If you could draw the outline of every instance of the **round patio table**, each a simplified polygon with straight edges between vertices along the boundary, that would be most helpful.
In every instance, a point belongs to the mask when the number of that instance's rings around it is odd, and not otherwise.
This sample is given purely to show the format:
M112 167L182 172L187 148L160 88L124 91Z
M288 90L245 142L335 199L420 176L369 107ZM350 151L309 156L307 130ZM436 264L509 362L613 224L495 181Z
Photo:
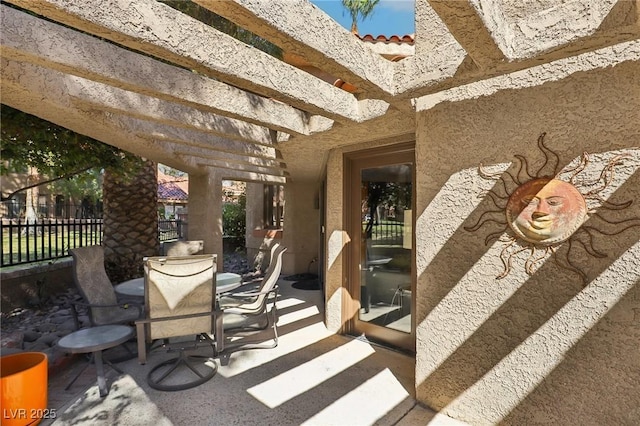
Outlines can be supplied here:
M114 286L115 291L118 295L135 298L144 299L144 277L129 280ZM216 275L216 294L224 293L232 290L240 286L242 279L241 275L228 272L218 272Z
M123 282L114 286L114 290L118 295L131 297L138 298L144 298L144 277L140 277Z
M106 383L102 354L102 351L119 345L133 337L134 331L132 327L121 325L103 325L77 330L65 336L58 341L57 345L63 350L73 353L92 353L92 357L96 367L97 375L97 381L101 398L105 396L109 393ZM79 376L79 374L66 386L67 390ZM84 371L84 367L80 372Z
M239 287L242 281L242 277L238 274L227 272L220 272L216 274L216 292L218 294L227 292Z

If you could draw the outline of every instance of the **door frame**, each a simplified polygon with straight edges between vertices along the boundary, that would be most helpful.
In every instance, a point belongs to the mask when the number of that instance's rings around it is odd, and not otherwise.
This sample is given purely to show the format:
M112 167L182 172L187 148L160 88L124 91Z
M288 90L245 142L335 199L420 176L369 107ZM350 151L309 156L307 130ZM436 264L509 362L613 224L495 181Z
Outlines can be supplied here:
M344 185L343 192L343 221L345 229L350 238L345 251L345 261L343 265L343 274L347 280L344 286L350 297L342 297L343 329L345 333L354 335L364 333L368 339L409 352L415 353L416 332L415 299L416 281L415 252L412 250L411 263L411 290L412 294L411 303L411 333L404 333L358 320L360 309L360 248L362 240L362 226L360 214L360 179L354 176L355 171L365 168L412 162L412 211L415 211L415 197L416 193L415 182L416 175L415 158L415 141L392 145L359 151L347 152L343 154ZM412 229L415 229L416 214L412 214ZM412 234L412 246L415 251L415 230Z

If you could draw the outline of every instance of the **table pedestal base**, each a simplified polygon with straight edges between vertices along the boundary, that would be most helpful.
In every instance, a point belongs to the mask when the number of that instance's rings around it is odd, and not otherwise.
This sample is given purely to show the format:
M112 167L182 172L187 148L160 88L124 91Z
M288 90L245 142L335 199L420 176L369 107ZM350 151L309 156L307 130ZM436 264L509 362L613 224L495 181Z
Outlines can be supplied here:
M90 353L92 354L88 364L82 368L65 388L67 391L92 361L96 367L97 381L101 398L105 396L109 393L104 372L104 361L122 375L122 371L118 369L108 360L103 360L103 355L102 351L108 349L115 347L129 340L133 335L133 328L121 325L104 325L78 330L64 337L58 342L58 346L63 350L73 353Z
M104 365L105 363L121 375L124 372L118 368L109 361L103 358L102 351L97 351L92 353L88 361L76 374L64 389L68 390L79 377L92 363L95 364L97 377L97 381L101 398L108 395Z

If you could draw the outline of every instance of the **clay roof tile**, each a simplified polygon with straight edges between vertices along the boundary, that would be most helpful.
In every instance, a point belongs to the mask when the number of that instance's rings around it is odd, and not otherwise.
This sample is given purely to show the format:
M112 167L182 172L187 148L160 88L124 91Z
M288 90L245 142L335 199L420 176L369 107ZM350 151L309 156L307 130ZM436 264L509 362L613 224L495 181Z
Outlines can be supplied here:
M394 43L399 44L403 43L410 44L414 44L414 34L409 34L401 36L397 35L393 35L389 36L382 35L374 36L370 34L362 35L355 34L363 41L372 42Z

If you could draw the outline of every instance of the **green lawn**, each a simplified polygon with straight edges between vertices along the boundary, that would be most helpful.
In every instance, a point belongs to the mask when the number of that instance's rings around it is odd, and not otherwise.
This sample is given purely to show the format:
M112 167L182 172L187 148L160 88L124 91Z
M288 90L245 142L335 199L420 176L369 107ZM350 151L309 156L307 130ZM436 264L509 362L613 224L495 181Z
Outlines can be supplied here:
M2 265L6 266L17 263L22 263L29 261L62 257L67 255L68 249L88 245L100 244L102 236L100 232L88 232L68 232L56 234L22 235L3 235L2 242Z

